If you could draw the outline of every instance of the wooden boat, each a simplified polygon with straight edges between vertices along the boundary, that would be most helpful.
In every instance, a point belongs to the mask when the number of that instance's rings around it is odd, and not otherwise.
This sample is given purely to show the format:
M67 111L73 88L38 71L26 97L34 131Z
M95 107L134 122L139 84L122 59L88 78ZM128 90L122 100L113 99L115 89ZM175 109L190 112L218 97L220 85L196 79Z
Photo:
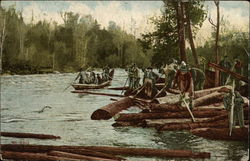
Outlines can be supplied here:
M103 88L107 86L110 86L113 78L114 73L114 69L112 69L109 74L109 80L100 84L82 84L76 83L78 84L72 84L72 87L76 90L92 89L99 89Z

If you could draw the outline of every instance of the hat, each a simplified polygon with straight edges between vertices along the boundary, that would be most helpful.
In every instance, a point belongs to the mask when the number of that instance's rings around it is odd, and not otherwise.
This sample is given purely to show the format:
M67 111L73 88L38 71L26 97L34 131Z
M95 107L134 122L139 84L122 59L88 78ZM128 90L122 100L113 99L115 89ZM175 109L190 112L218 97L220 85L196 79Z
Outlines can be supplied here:
M185 62L183 61L182 60L180 67L180 71L184 72L188 72L188 68Z
M146 68L148 69L154 69L150 66L148 67Z

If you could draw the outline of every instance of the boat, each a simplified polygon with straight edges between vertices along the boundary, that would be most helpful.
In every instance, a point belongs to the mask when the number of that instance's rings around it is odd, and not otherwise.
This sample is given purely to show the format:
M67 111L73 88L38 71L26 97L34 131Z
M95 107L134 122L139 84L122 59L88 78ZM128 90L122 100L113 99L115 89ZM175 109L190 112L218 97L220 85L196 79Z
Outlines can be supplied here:
M105 87L110 86L113 78L114 73L114 69L112 69L109 73L109 80L100 84L82 84L76 83L72 84L72 86L75 90L79 90L92 89L100 89Z

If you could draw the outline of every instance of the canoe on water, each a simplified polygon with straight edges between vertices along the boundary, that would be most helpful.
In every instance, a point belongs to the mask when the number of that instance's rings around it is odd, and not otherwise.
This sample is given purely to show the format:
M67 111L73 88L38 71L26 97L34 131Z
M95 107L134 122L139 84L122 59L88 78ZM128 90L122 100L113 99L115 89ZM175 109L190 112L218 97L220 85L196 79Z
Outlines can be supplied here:
M100 84L80 84L78 83L72 84L72 87L76 90L92 89L100 89L105 87L110 86L113 78L114 73L114 69L112 69L109 74L109 80Z

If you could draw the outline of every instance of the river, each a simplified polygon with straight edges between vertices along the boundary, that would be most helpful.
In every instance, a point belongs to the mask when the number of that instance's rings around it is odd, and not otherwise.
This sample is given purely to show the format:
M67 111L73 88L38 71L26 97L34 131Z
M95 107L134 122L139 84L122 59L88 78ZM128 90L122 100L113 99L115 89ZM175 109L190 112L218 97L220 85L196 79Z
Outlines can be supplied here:
M38 144L61 145L86 145L132 147L155 148L190 150L201 152L211 152L211 159L204 160L247 160L248 156L248 144L243 142L221 141L210 140L195 136L188 132L177 131L173 132L167 131L159 133L155 129L145 128L137 128L129 127L115 128L111 126L114 121L113 119L102 121L91 120L90 117L93 111L103 106L112 102L108 96L84 95L74 94L70 92L74 89L70 86L66 91L62 92L76 76L76 73L69 73L65 74L22 75L1 76L1 131L12 132L24 132L50 134L61 136L61 139L55 140L22 139L1 137L1 143L21 143ZM116 69L112 86L123 86L126 79L126 74L124 70ZM159 158L127 157L130 160L143 160L147 161L156 160L167 160ZM119 94L122 92L104 89L99 89L98 92L105 92ZM37 112L45 106L53 107L50 109L46 109L41 113ZM133 108L126 112L138 111Z

